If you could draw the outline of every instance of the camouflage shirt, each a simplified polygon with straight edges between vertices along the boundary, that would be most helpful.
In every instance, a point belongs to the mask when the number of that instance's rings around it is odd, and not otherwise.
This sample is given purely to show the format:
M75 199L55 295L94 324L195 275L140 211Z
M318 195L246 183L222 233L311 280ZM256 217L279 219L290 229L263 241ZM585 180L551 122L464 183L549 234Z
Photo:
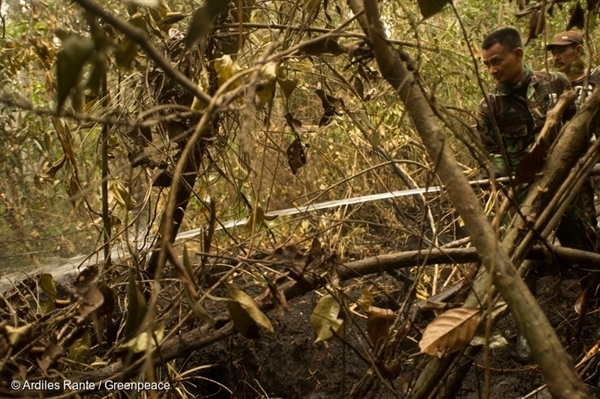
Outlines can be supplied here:
M495 164L501 171L514 173L518 164L525 154L530 150L530 146L534 143L545 122L547 112L555 105L559 96L571 87L565 76L559 73L533 72L526 67L526 73L522 81L515 85L498 84L488 96L480 102L477 119L477 129L480 134L483 144L492 156ZM509 169L505 167L502 156L501 145L505 148L509 162ZM492 120L495 119L498 127L502 143L497 142ZM575 110L574 105L567 118L573 115Z

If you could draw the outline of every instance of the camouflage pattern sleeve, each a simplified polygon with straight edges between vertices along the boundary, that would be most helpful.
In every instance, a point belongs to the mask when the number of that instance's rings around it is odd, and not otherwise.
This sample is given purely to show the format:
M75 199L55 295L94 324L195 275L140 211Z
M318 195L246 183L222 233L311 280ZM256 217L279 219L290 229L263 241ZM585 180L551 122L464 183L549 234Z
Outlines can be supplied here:
M500 147L497 142L494 133L493 118L492 113L485 98L481 100L478 108L476 128L479 134L482 143L484 147L490 154L494 162L495 166L497 166L499 170L504 170L504 162L501 155ZM492 98L488 97L489 103L493 105Z

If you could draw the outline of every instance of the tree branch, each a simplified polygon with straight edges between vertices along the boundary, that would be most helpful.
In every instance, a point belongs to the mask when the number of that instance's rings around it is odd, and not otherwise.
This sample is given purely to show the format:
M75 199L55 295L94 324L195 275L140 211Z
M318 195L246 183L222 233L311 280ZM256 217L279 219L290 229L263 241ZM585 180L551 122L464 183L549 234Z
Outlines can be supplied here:
M141 47L147 54L163 71L184 88L194 95L205 104L210 103L211 97L199 89L198 85L190 80L184 75L173 67L171 63L156 49L147 36L144 31L124 21L104 8L99 4L91 0L76 0L81 7L92 14L97 16L112 26L117 30L126 35Z
M337 266L337 273L341 281L362 277L372 274L404 268L443 263L464 263L477 261L478 255L475 248L454 248L450 249L436 249L429 251L411 251L371 257L356 261L345 263ZM195 350L199 350L233 334L232 324L228 323L224 328L210 333L203 327L199 327L163 342L160 346L161 356L154 354L156 362L163 361L167 362ZM583 260L597 264L600 271L600 254L591 253L579 250L555 246L551 246L552 254L543 246L534 246L527 256L531 259L551 259L553 254L562 260L579 261ZM72 378L73 381L98 381L119 376L124 378L123 374L132 375L143 362L142 358L136 362L126 367L120 362L114 363L100 369L84 373ZM288 302L316 289L321 288L321 283L313 286L296 282L289 282L282 285L281 288ZM272 303L266 303L261 306L261 310L267 311L273 308ZM228 315L224 314L217 317L222 323L230 320Z
M369 31L376 59L383 76L398 92L434 164L438 174L448 190L449 196L461 217L485 268L492 277L494 284L505 300L509 309L514 316L520 331L524 334L551 392L555 397L569 399L590 397L587 389L581 378L574 369L573 360L566 352L541 309L521 278L503 246L501 246L476 197L466 178L462 173L444 137L443 132L432 109L423 92L415 83L415 79L406 67L392 51L386 39L376 0L364 0L364 8L369 24ZM429 388L420 391L418 385L413 392L413 398L423 398L430 394Z

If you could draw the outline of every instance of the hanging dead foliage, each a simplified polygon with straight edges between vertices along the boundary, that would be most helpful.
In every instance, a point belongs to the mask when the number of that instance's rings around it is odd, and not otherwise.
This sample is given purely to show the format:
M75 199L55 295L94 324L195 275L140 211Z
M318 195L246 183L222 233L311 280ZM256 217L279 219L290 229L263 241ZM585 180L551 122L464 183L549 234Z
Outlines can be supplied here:
M299 169L306 164L306 158L304 149L303 144L299 138L296 138L290 145L287 149L286 154L287 152L288 162L293 174L296 174Z
M575 27L583 29L585 25L585 12L581 6L580 2L578 2L571 11L568 23L567 24L566 30L570 30Z

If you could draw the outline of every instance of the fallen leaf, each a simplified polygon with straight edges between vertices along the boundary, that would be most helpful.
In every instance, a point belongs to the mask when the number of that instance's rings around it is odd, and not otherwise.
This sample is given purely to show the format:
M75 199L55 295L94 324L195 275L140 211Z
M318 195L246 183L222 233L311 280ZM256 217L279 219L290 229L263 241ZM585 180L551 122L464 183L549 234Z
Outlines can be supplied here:
M90 289L94 285L97 283L99 275L99 271L97 266L93 265L88 267L80 272L78 276L74 280L73 284L78 294L82 295Z
M27 324L20 327L14 327L7 325L5 327L5 331L10 344L14 346L18 342L28 333L31 327L31 324Z
M136 353L140 353L144 352L149 348L155 347L157 341L159 344L162 340L164 335L164 328L154 331L154 336L146 331L145 331L133 338L126 342L122 346L123 348L127 348ZM156 343L155 341L155 336L156 337Z
M372 292L369 289L365 288L361 291L361 295L358 301L357 300L357 304L361 310L367 313L369 309L372 305L374 300Z
M83 335L72 344L69 350L68 358L76 363L83 363L86 359L91 349L91 338L90 333L86 331Z
M62 354L63 350L61 346L57 344L55 338L52 338L48 344L45 348L43 353L41 359L37 359L38 366L45 372L53 363L59 359Z
M260 336L260 330L257 323L252 318L243 308L240 303L234 300L230 300L227 304L227 307L235 327L244 337L251 339L258 339Z
M486 340L485 336L477 334L473 337L469 344L473 346L482 346L487 344L489 348L494 349L498 349L504 347L508 345L508 341L502 335L498 330L494 330L493 334Z
M253 336L253 327L251 322L249 322L248 317L258 325L266 329L271 332L274 332L272 325L267 317L257 306L253 298L232 284L225 284L229 295L232 300L227 303L235 325L241 332L243 331Z
M395 319L395 316L392 310L370 306L366 313L368 317L367 322L367 331L369 338L373 344L376 352L380 346L382 344L389 334L389 330Z
M430 300L431 299L425 299L427 300L420 301L416 304L417 308L422 311L426 310L437 311L443 311L448 309L450 305L449 303Z
M332 330L338 333L343 325L343 319L338 318L341 308L339 302L331 295L324 295L318 302L310 318L311 325L317 336L315 342L324 341L332 337L334 334Z
M426 353L432 356L436 356L441 357L445 355L456 351L467 345L476 332L481 318L481 313L479 309L463 307L449 310L436 317L426 328L419 344L422 353Z

